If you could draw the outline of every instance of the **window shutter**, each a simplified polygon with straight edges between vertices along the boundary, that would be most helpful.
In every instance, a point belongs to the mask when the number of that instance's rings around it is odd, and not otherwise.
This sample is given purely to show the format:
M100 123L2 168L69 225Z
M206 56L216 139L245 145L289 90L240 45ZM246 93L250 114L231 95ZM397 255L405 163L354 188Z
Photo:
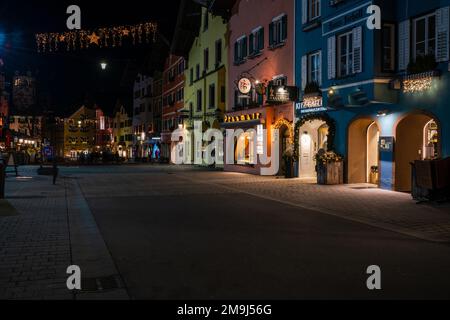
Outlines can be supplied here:
M361 26L354 29L353 30L353 72L356 73L361 73L362 71L362 28Z
M282 18L282 28L281 41L283 41L287 39L288 25L287 15L284 15Z
M407 20L402 22L399 25L399 55L398 59L399 63L399 71L406 70L409 64L410 60L410 22L411 21Z
M328 58L328 79L332 79L336 78L336 38L337 37L333 36L329 38L328 39L328 54L327 52Z
M250 34L249 39L249 55L251 55L256 51L255 49L254 42L255 36L252 32L252 34Z
M274 24L272 21L269 26L269 46L272 46L274 42Z
M302 76L301 81L302 81L302 85L301 89L304 90L307 84L308 80L308 59L307 55L303 55L305 56L302 56L301 65L301 72Z
M437 33L436 58L437 62L444 62L449 60L449 23L450 25L449 16L449 7L445 7L440 9L436 11L436 29Z
M322 51L319 51L319 68L318 83L320 87L322 84Z
M248 44L247 37L245 37L242 41L243 51L242 58L245 59L248 55Z
M264 28L261 28L258 33L258 50L263 50L264 48Z
M302 23L305 24L308 22L308 0L302 0Z
M239 60L239 52L238 54L239 47L238 49L239 45L238 42L235 42L234 49L234 61L236 64Z

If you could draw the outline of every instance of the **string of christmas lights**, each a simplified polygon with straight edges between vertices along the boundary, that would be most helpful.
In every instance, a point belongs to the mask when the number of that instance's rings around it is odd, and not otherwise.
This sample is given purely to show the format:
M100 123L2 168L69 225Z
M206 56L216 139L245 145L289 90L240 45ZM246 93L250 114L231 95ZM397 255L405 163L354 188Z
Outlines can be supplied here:
M119 26L107 28L99 28L95 30L81 30L69 31L61 33L42 33L36 34L36 42L38 52L52 52L60 50L63 46L68 51L82 49L89 49L92 45L100 48L115 47L122 47L124 39L130 39L133 45L145 43L149 43L156 40L157 24L152 22L147 22L139 24L127 26Z

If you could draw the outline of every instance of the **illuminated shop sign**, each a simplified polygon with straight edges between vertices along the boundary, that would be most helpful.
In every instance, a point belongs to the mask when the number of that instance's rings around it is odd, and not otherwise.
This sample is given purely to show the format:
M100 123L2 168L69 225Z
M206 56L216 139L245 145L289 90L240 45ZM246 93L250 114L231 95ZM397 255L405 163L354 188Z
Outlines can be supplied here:
M298 97L298 89L297 87L289 86L269 86L268 91L268 103L285 103L293 101L296 101Z
M241 78L238 83L238 89L241 94L246 95L250 93L252 86L251 81L247 78Z
M227 123L241 122L257 120L261 119L261 113L251 113L253 114L248 114L236 116L225 116L224 122Z
M323 106L323 98L320 96L315 96L311 97L305 97L303 101L301 102L296 103L296 112L297 114L301 114L319 112L327 111L327 108Z

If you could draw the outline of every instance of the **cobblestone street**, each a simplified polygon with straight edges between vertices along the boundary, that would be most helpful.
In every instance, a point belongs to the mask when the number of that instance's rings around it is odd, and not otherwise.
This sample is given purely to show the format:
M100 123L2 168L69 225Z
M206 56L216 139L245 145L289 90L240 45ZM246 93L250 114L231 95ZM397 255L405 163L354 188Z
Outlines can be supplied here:
M287 298L449 298L450 279L438 276L449 269L450 211L448 205L416 204L409 195L375 189L368 185L320 186L299 181L182 167L181 166L61 167L61 177L54 187L50 177L37 176L34 167L19 168L20 178L8 177L6 184L7 201L0 202L0 299L86 299ZM114 276L118 285L113 288L74 294L66 289L67 267L74 264L82 268L84 281ZM385 289L378 295L365 290L365 268L373 263L382 266Z

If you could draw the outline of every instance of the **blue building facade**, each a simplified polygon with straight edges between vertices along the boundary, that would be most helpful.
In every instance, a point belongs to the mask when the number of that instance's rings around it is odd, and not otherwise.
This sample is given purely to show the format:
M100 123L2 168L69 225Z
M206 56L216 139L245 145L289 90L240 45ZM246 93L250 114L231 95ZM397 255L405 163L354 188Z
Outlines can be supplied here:
M450 0L430 0L426 1L404 0L296 0L296 53L295 60L296 84L302 89L302 98L296 106L296 148L298 148L300 177L309 178L313 175L314 154L320 149L332 150L345 157L345 183L374 183L385 189L403 191L411 190L411 162L415 160L441 158L450 156L450 113L449 14ZM380 8L381 20L374 19Z

